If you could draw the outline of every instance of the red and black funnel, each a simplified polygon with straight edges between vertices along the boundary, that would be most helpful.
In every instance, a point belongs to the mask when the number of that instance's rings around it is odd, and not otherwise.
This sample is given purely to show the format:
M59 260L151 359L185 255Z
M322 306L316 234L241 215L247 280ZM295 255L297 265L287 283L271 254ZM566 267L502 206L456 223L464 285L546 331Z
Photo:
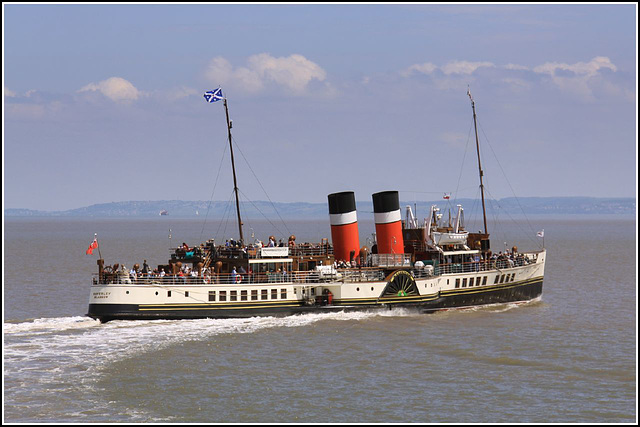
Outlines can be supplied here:
M329 194L328 199L332 240L335 259L338 260L350 261L353 255L359 253L359 235L357 222L356 205L354 192L344 192Z
M402 231L401 214L399 203L399 195L398 191L386 191L372 194L374 210L374 218L376 230L377 250L378 254L400 254L404 253L404 244Z

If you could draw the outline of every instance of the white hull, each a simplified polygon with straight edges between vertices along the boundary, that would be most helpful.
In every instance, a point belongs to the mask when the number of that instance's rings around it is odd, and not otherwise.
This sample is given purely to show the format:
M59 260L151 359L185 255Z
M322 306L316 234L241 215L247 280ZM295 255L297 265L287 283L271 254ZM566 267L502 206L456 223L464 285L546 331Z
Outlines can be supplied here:
M180 280L171 283L125 284L95 284L91 287L89 315L102 320L126 318L164 317L163 313L170 317L188 318L197 317L218 317L228 310L230 317L233 311L241 311L249 316L253 310L257 314L274 309L289 309L312 306L314 299L330 291L332 295L331 307L402 305L415 305L450 297L462 298L466 295L495 292L539 282L541 291L546 251L538 252L535 262L521 266L498 270L476 271L421 277L418 270L413 272L417 293L404 295L383 295L390 282L391 273L384 281L355 281L351 282L325 281L314 283L281 282L254 284L182 284ZM136 313L119 314L114 307L126 307ZM109 306L115 309L110 316Z

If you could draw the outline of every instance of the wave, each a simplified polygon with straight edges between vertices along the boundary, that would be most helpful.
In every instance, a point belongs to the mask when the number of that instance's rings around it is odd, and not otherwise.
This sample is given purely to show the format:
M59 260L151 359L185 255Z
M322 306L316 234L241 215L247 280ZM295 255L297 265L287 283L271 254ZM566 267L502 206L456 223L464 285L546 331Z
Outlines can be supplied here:
M499 313L509 311L516 308L525 306L536 305L542 302L542 296L539 296L530 300L521 301L504 303L496 303L480 305L468 306L443 309L435 313L450 312L486 312Z
M173 320L117 320L103 324L96 320L82 316L36 319L26 322L4 323L5 347L5 374L26 371L34 372L52 372L82 369L96 368L146 352L156 351L183 342L205 340L217 335L255 333L265 329L302 327L321 321L360 321L371 318L425 316L414 310L403 308L395 308L388 310L370 310L350 312L344 311L295 315L284 317L263 317L219 319ZM482 310L505 311L514 308L519 304L497 304L489 307L474 307L469 310Z
M72 316L74 317L50 318L41 318L26 322L4 322L3 329L5 334L13 334L47 332L68 330L69 329L81 329L100 326L100 322L85 316Z
M22 370L28 364L30 370L51 370L54 366L61 367L97 366L114 361L133 356L142 352L157 350L181 342L206 339L216 335L251 333L270 328L283 328L302 327L316 322L328 320L341 321L357 321L377 316L411 316L412 312L402 309L349 312L313 313L283 317L262 317L222 319L172 320L117 320L102 324L98 321L82 316L36 319L28 322L4 323L5 347L5 366L9 372Z

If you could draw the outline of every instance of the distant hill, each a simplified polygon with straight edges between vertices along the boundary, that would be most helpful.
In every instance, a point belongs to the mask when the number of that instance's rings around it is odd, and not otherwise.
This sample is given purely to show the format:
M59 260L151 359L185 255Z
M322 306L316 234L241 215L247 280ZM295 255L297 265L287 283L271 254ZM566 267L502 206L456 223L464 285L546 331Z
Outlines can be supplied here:
M168 200L169 201L135 201L104 203L63 211L44 211L24 209L5 209L4 213L6 217L158 217L161 210L166 210L171 217L190 217L207 216L211 218L235 217L235 206L226 202L220 202ZM632 198L551 197L531 197L515 198L511 197L497 200L487 200L487 212L503 212L511 215L526 214L582 215L603 214L636 215L636 200ZM273 218L302 219L325 218L329 215L327 203L310 203L300 202L292 203L257 201L240 203L242 216L253 218ZM445 200L423 202L400 202L404 217L405 206L417 207L418 217L424 217L428 212L431 205L435 204L443 208L448 204ZM370 200L357 202L358 217L365 218L372 217L372 204ZM462 204L467 212L481 208L478 200L461 199L448 201L451 205Z

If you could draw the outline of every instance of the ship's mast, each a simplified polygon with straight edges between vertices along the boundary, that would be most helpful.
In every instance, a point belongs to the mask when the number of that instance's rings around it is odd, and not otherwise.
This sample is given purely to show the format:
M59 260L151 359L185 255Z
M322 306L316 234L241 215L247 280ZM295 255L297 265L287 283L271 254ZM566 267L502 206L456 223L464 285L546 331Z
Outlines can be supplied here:
M239 204L238 188L237 183L235 168L233 148L232 142L231 127L231 123L229 118L229 114L227 102L227 98L224 98L224 104L226 113L226 117L228 129L228 136L230 147L231 159L233 176L235 197L236 201L236 206L239 234L241 244L245 243L244 242Z
M483 213L484 229L484 233L487 234L487 223L486 214L484 193L483 178L483 172L481 164L480 156L478 135L477 128L477 122L475 108L475 104L469 89L467 93L471 101L472 106L474 123L477 154L479 173L480 185L482 204Z

